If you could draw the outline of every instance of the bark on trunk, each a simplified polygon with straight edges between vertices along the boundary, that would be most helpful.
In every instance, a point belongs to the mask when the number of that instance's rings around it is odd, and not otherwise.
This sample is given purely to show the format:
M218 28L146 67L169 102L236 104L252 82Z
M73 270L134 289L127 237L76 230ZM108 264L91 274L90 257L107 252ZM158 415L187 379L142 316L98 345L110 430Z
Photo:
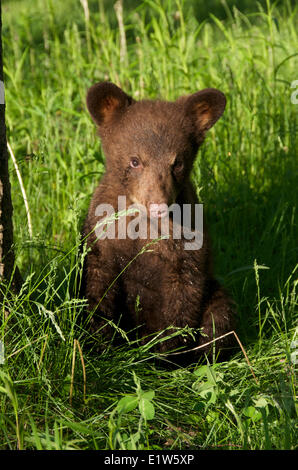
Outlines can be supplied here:
M1 0L0 1L0 280L5 279L10 280L12 273L13 275L15 260L13 246L13 234L12 213L13 211L11 197L11 189L9 180L8 163L8 156L6 136L5 115L4 93L3 76L2 36L2 25L1 4ZM20 279L19 271L14 276L14 285L18 287Z

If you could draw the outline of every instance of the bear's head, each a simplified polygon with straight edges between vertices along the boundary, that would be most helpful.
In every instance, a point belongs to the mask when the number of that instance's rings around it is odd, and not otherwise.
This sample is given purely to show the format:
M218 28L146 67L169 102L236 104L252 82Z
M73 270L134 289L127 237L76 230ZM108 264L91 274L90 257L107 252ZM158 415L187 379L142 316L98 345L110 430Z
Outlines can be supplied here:
M87 96L87 106L91 116L98 128L107 162L107 172L112 173L113 178L118 181L123 189L123 195L129 198L131 203L142 204L149 210L154 206L159 217L163 214L157 209L165 204L169 206L174 202L188 179L198 148L203 141L206 133L216 122L222 114L225 108L226 100L223 93L215 89L209 88L187 96L180 97L174 102L155 100L146 100L136 101L114 84L109 82L96 83L89 90Z

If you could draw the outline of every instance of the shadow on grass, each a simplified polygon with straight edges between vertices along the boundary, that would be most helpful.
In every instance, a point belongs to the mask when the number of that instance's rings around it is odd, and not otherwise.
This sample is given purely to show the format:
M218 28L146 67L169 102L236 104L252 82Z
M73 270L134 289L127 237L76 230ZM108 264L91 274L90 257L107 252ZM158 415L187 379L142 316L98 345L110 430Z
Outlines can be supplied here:
M202 159L202 180L209 181L203 190L204 208L212 241L215 271L218 278L227 288L237 303L238 309L238 330L240 338L246 343L257 340L259 329L259 304L263 319L268 305L267 300L275 305L280 321L286 321L287 327L294 326L290 309L283 310L281 303L282 294L285 299L290 296L285 292L285 285L295 268L297 257L297 228L294 223L296 204L297 172L295 160L295 141L290 149L275 149L274 154L264 155L263 174L261 178L256 177L255 184L242 168L243 176L235 171L235 165L228 169L224 169L226 185L217 185L212 171ZM263 330L270 332L270 321ZM291 131L295 140L295 122ZM255 261L259 267L258 272L254 269Z

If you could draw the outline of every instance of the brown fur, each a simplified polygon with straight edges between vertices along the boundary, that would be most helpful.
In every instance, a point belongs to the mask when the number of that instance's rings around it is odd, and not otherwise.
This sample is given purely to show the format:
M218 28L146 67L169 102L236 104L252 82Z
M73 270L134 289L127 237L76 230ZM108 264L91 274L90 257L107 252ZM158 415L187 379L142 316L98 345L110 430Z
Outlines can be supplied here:
M164 352L180 345L191 347L204 343L233 329L233 305L212 274L210 245L205 228L203 247L198 250L184 250L184 241L171 238L160 241L150 246L150 251L137 256L140 251L151 240L147 239L112 239L96 240L93 230L99 218L95 216L95 208L102 203L109 203L117 210L117 195L126 195L127 204L140 203L149 208L150 204L194 204L198 202L195 191L190 181L189 176L197 151L204 139L206 131L219 119L225 108L225 96L217 90L207 89L171 102L145 100L136 102L115 85L107 82L97 84L90 88L87 97L87 107L97 126L106 158L106 173L93 195L83 231L83 237L87 237L87 244L91 249L86 257L85 270L85 292L92 315L92 329L108 336L112 331L105 320L113 320L116 324L121 317L124 329L139 326L138 335L142 337L156 333L170 326L179 327L203 328L205 336L199 335L196 341L179 336L159 344L159 350ZM224 340L216 343L217 348L225 348L231 344L231 335ZM136 258L113 285L114 280L136 255ZM136 158L139 166L133 169L130 162ZM140 308L136 310L136 300L139 296ZM196 357L192 355L187 360L192 360ZM204 352L210 351L209 345Z

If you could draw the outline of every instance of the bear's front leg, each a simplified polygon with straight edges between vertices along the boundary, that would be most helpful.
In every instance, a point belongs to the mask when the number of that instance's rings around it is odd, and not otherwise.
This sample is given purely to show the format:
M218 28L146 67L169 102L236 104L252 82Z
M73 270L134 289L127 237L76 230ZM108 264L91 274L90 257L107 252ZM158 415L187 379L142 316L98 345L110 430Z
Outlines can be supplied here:
M104 250L104 241L96 244L92 247L92 251L87 254L84 267L85 287L84 295L88 301L88 316L90 320L90 329L92 333L102 336L106 340L111 340L115 332L112 322L118 324L121 312L117 311L119 288L118 283L115 281L119 273L116 260L110 250Z
M209 295L202 315L201 326L203 329L202 331L205 336L201 336L199 342L199 346L207 345L196 351L200 354L205 353L210 357L215 350L216 355L220 352L220 358L222 359L231 353L231 349L237 345L235 336L232 332L235 328L235 306L233 301L228 296L224 290L216 280L208 280L208 287ZM223 337L222 338L209 344L210 342L219 337Z

